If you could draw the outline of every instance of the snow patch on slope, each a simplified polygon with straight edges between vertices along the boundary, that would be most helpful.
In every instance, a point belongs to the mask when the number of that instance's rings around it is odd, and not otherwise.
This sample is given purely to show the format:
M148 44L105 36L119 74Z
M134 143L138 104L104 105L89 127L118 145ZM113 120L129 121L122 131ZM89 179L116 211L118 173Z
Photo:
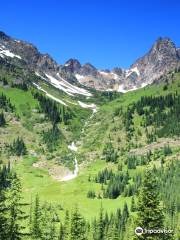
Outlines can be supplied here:
M125 90L123 85L120 85L118 89L118 92L120 92L124 93L132 91L143 88L149 84L147 83L142 83L140 87L137 87L135 86L129 89Z
M35 72L36 75L46 81L47 81L47 79L39 74L38 72Z
M94 113L97 112L97 106L94 104L93 103L89 104L84 103L80 101L78 101L79 105L83 108L87 108L92 110Z
M118 92L126 93L128 91L126 90L125 90L123 85L120 85L118 89Z
M71 84L57 74L57 75L59 79L58 79L47 74L45 74L52 84L52 85L61 90L65 92L69 95L74 96L74 94L77 94L87 96L92 96L92 94L86 90L82 88L77 87Z
M21 59L21 57L20 56L15 54L11 52L7 49L6 50L4 46L1 46L0 49L0 56L3 57L4 57L4 55L8 57L14 58L15 57Z
M141 89L142 88L148 85L148 83L142 83L141 85Z
M80 83L81 83L81 81L84 77L84 76L79 74L75 74L75 76Z
M100 71L98 72L103 75L108 76L110 74L108 72Z
M52 85L57 88L61 90L71 96L74 96L76 94L83 95L87 97L91 97L93 95L90 92L84 89L73 85L64 79L57 73L57 78L54 77L46 73L45 74L46 78L42 76L37 72L35 72L36 75L40 77L44 80L46 81L50 81L51 85Z
M128 90L124 89L124 86L122 85L120 85L118 89L118 92L126 93L127 92L136 90L139 88L135 87L135 86L130 89L126 89Z
M113 92L115 90L111 88L109 88L105 90L107 91L105 92Z
M45 93L46 95L47 96L57 102L63 105L67 106L67 104L61 100L48 93L48 92L39 86L38 84L34 83L32 84L38 88L36 89L38 89Z

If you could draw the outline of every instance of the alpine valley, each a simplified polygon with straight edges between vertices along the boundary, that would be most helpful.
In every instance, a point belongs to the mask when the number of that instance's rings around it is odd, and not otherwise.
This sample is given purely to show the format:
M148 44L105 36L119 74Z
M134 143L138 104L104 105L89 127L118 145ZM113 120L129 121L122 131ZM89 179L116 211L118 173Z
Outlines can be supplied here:
M32 239L37 240L95 240L172 239L176 240L180 238L178 226L180 226L180 198L178 186L180 179L179 173L180 169L180 49L168 38L158 38L148 53L136 60L127 70L118 66L111 70L98 69L90 63L82 64L76 59L70 59L63 65L59 64L48 54L41 54L33 44L8 36L4 32L0 32L0 240ZM153 236L146 234L135 236L134 229L138 226L148 229L167 229L167 234L157 234Z

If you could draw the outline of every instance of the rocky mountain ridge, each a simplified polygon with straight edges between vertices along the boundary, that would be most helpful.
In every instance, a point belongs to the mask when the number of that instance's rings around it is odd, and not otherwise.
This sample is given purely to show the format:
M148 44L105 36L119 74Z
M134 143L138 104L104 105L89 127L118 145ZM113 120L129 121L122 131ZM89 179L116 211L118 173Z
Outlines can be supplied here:
M102 91L115 91L124 92L134 90L150 84L166 73L180 67L180 48L176 48L175 44L168 38L159 38L154 44L147 54L137 60L131 65L129 69L124 69L117 67L111 70L97 70L90 62L83 65L76 59L70 59L63 65L58 64L49 54L41 54L35 46L24 41L17 40L8 36L4 33L0 31L0 58L6 59L11 62L13 59L13 64L16 64L32 71L44 80L49 82L56 87L70 94L81 94L86 96L90 96L90 93L84 89L84 86ZM66 87L71 90L66 91Z

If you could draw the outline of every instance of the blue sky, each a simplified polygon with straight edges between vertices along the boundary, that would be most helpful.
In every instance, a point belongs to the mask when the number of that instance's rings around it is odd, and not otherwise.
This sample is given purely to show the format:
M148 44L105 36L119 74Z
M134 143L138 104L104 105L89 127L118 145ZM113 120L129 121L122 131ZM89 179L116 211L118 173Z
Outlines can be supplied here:
M114 66L128 67L139 57L149 50L155 40L160 36L169 36L180 48L180 1L176 0L143 0L139 1L127 0L57 0L31 0L27 1L21 0L15 0L11 1L1 1L0 29L13 37L31 42L38 47L41 52L50 54L58 63L63 63L70 58L77 58L83 63L90 62L97 67L103 69L116 67Z

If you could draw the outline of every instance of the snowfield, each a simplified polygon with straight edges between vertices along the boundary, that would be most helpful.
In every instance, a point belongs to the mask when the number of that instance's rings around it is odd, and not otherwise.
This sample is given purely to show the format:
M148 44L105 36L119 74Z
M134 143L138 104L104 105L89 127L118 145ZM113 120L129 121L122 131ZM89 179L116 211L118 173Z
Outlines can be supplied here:
M44 80L48 82L56 88L60 89L61 90L67 94L71 96L73 96L77 94L87 96L85 97L90 97L93 95L90 92L84 89L73 85L64 79L57 73L57 77L54 77L46 73L45 74L45 75L47 78L44 77L37 72L35 72L36 75Z
M36 75L41 78L47 82L47 79L39 74L38 72L35 72Z
M132 91L139 89L138 88L134 86L133 88L126 90L125 90L123 85L120 85L118 91L119 92L120 92L124 93Z
M81 107L83 108L87 108L92 110L94 114L95 113L97 112L97 106L94 104L93 103L89 104L84 103L80 101L79 100L77 104L67 100L65 100L71 104L76 105L82 106ZM45 90L37 84L35 83L32 84L39 90L45 93L47 97L48 96L50 98L63 105L68 106L66 103L58 98L57 98L50 94ZM75 149L70 149L73 150ZM74 144L73 142L72 144Z
M46 95L47 96L57 102L63 105L68 106L66 103L59 99L50 94L45 90L38 85L39 84L34 83L32 84L38 88L36 89L38 89L45 93Z
M4 58L4 55L8 57L14 58L15 57L21 59L21 57L20 56L15 54L11 52L7 49L5 49L5 47L1 45L0 48L0 56Z
M142 83L141 85L141 89L142 88L148 85L148 83Z
M65 92L69 95L74 96L76 94L87 96L92 96L92 94L86 90L82 88L77 87L71 84L57 74L57 76L58 78L53 77L47 74L45 74L50 81L53 86Z
M148 85L148 83L142 83L140 87L138 87L138 88L134 86L133 88L126 90L125 90L123 85L120 85L118 89L118 92L126 93L127 92L136 90L144 87Z
M81 83L83 82L81 81L84 77L84 76L79 74L75 74L75 76L80 84Z
M108 76L110 73L102 71L99 71L100 74Z
M97 106L94 104L93 103L89 104L84 103L80 101L78 101L79 105L83 108L87 108L92 110L94 113L97 112Z
M118 92L126 93L128 90L125 90L123 85L119 85Z

